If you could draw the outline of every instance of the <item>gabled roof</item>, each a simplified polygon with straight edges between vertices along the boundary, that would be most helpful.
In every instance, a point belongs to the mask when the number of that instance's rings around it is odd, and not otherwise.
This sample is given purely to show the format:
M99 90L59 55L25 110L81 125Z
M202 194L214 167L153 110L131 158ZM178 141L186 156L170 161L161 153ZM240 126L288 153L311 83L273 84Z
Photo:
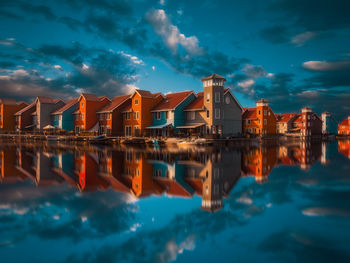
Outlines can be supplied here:
M183 91L185 92L170 93L165 96L164 100L152 109L152 111L157 111L172 110L179 106L184 100L192 94L194 94L193 91Z
M225 88L224 91L224 95L225 95L229 93L232 97L236 103L240 108L243 113L244 110L242 106L236 98L232 93L230 89L229 88Z
M55 111L52 113L50 113L54 115L58 114L62 114L65 111L69 109L73 106L77 104L78 102L78 98L74 98L76 99L73 99L69 101L68 102L68 103L59 109Z
M302 118L302 114L299 113L295 115L298 116L292 121L294 122L302 122L303 121Z
M339 126L350 126L350 119L348 118L339 123Z
M292 118L296 116L296 113L286 113L284 114L280 114L276 116L278 122L287 122L291 120Z
M84 100L91 101L99 101L99 99L97 95L96 94L82 93L79 98L80 101L80 97L84 97L86 99Z
M123 103L129 99L130 99L130 95L125 95L123 96L118 96L113 98L111 103L108 104L103 108L96 113L112 112L110 111L112 111L123 104Z
M256 109L257 108L246 108L243 114L242 118L245 119L255 119L257 118Z
M208 76L201 79L202 81L206 80L215 79L220 79L227 80L225 78L219 75L214 73L215 74L212 74Z
M204 92L199 92L201 93L197 93L196 98L188 105L184 108L184 112L185 111L202 110L204 107Z
M29 105L25 107L19 111L14 114L16 115L20 115L26 111L32 109L30 108L36 107L36 103L34 102Z
M37 96L39 97L36 97L35 102L38 101L41 103L57 103L58 101L62 101L58 99L54 99L47 97L41 96Z

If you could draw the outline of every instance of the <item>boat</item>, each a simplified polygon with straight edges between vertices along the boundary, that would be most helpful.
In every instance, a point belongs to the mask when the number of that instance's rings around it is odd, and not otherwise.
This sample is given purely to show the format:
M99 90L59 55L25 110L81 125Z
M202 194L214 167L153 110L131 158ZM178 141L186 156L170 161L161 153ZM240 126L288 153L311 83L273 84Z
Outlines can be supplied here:
M90 141L93 143L97 143L106 142L108 139L106 136L102 135L98 136L97 136L91 139Z

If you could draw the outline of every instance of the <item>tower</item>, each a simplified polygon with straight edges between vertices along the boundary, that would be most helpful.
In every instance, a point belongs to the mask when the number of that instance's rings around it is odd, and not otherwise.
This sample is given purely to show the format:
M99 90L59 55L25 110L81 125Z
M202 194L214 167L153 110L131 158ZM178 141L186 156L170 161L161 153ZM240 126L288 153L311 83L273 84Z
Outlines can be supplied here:
M265 135L269 133L268 128L268 120L269 108L268 101L265 99L261 99L256 102L256 112L258 120L258 128L259 126L258 134L261 136Z
M206 77L202 79L204 90L204 106L206 110L205 116L207 121L207 133L221 135L223 129L224 107L224 84L226 80L225 78L216 74L211 75Z
M312 108L310 107L306 107L302 108L302 121L303 119L302 134L304 136L311 136L311 126Z

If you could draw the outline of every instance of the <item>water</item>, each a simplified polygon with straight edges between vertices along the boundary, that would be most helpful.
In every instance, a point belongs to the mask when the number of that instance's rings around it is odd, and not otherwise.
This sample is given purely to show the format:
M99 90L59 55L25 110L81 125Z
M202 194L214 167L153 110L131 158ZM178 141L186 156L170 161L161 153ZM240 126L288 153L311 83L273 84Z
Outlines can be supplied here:
M243 262L350 262L350 140L328 144L296 143L275 147L209 148L194 148L161 150L128 147L120 148L47 144L38 145L2 143L0 147L1 173L0 196L0 248L1 262Z

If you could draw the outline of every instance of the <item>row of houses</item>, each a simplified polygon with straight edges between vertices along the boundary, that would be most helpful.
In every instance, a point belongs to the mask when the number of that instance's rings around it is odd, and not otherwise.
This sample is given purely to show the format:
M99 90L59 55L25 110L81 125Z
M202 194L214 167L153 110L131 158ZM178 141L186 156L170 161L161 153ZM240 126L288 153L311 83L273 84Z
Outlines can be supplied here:
M323 113L321 118L308 107L303 108L300 113L275 114L269 106L268 101L264 99L257 100L255 108L243 108L230 90L224 87L225 79L216 73L202 79L203 85L203 92L196 93L191 91L163 94L137 89L131 94L116 97L111 100L105 96L99 97L94 94L81 94L79 98L72 99L66 103L59 99L55 99L39 96L29 105L23 102L19 102L4 99L0 100L1 109L0 130L5 131L40 131L54 128L73 132L77 134L87 131L110 136L171 136L180 134L189 135L222 137L247 135L254 136L272 136L278 134L290 134L300 136L308 136L335 133L350 135L350 116L338 125L329 113Z

